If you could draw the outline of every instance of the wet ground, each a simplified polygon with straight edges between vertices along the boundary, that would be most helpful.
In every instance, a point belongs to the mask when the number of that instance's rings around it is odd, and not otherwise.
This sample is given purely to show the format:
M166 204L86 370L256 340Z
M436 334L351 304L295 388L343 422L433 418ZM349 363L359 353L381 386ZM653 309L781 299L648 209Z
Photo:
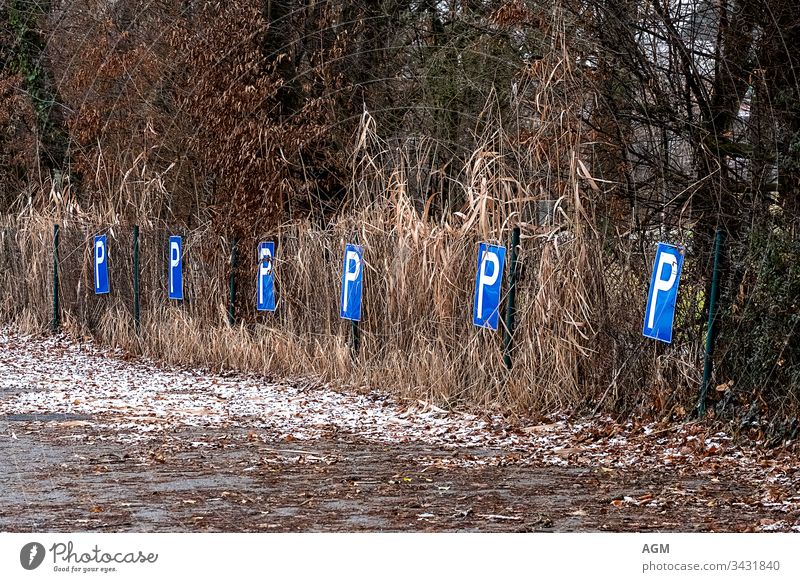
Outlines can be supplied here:
M0 531L68 531L102 529L117 531L568 531L746 530L775 516L762 508L734 507L735 501L758 497L760 492L732 481L694 479L669 471L638 473L633 470L581 467L490 466L465 468L438 463L462 455L494 454L486 451L446 452L409 444L400 447L380 446L353 438L332 438L310 443L265 442L246 433L182 431L141 446L120 447L93 437L91 426L73 426L74 420L44 422L14 421L16 439L0 439L0 458L10 462L1 478ZM654 498L678 492L676 501L665 507L636 506L613 501ZM201 441L213 446L194 446Z
M800 476L796 455L788 451L766 451L735 446L718 433L707 439L702 425L658 429L592 421L577 425L565 421L514 428L430 409L420 410L382 399L358 401L358 406L377 407L376 417L401 426L392 434L337 422L352 413L351 404L321 390L303 390L298 415L277 425L268 408L259 415L234 413L205 422L216 410L181 416L167 408L163 414L143 399L137 408L125 408L123 395L113 392L115 372L103 380L100 368L138 366L118 354L62 345L61 356L35 338L6 337L0 368L0 531L471 531L492 532L615 531L800 531ZM37 357L69 358L40 373L19 366L34 352ZM208 375L211 386L246 384L250 380ZM50 398L69 382L88 382L86 393L74 386L65 397ZM328 418L318 408L315 398L336 400ZM92 403L91 395L105 392L114 397L114 405ZM72 366L71 379L53 377L60 366ZM169 389L165 385L155 397L161 403ZM303 410L316 410L314 417L303 417ZM86 374L77 355L86 356Z

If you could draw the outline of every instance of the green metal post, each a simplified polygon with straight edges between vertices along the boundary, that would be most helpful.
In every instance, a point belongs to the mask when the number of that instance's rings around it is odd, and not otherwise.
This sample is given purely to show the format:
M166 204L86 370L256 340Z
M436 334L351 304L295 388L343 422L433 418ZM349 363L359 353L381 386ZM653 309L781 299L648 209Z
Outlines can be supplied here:
M714 255L711 290L709 301L709 309L705 353L703 377L700 390L699 401L697 407L699 417L703 417L706 412L706 399L709 387L713 365L713 353L715 341L717 304L719 292L719 282L720 260L725 233L722 229L717 229L715 237Z
M515 317L516 307L515 303L517 278L517 259L518 255L517 251L520 243L520 227L514 227L512 231L511 242L510 273L510 284L506 307L504 337L504 361L506 368L510 370L512 366L511 354L513 346L513 337L515 322Z
M236 290L236 284L235 271L237 267L237 255L238 239L234 237L231 243L230 266L229 289L229 296L228 317L230 327L235 325L235 312Z
M139 245L139 226L135 225L133 229L133 298L134 302L133 309L134 322L136 331L140 332L141 325L140 316L140 268Z
M356 320L351 320L351 353L353 360L357 360L360 349L360 321ZM359 244L359 239L358 232L356 232L353 238L355 244ZM363 286L362 288L362 303L363 301Z
M351 325L352 353L353 359L357 359L360 347L360 336L359 321L355 320L351 320Z
M59 224L54 224L53 249L53 288L52 295L53 299L52 312L52 332L57 333L60 327L59 314L59 277L58 268L59 234Z

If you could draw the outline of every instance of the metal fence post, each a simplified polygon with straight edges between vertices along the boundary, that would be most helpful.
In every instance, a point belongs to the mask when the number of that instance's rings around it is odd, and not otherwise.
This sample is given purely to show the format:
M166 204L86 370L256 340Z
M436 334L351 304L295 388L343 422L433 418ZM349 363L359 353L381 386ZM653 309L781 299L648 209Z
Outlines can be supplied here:
M351 354L353 360L357 360L360 349L360 321L356 320L351 320ZM359 239L358 232L356 232L353 238L355 244L359 244ZM362 288L362 307L363 305L363 286Z
M352 356L354 360L357 359L360 347L360 336L359 321L355 320L351 320L351 342Z
M229 326L235 326L235 312L236 290L236 284L235 271L237 267L237 254L238 240L235 236L231 242L230 265L229 288L229 297L228 316Z
M139 225L133 226L133 302L133 315L136 332L140 332L141 325L140 318L140 278L139 245Z
M504 337L504 363L507 369L511 370L512 364L511 353L513 346L513 337L515 322L515 317L516 307L515 303L517 278L517 260L518 256L517 252L520 241L520 227L514 227L512 231L511 244L510 271L510 284L506 307Z
M58 271L59 239L59 225L54 223L53 240L53 283L52 296L53 300L52 309L52 330L54 333L58 332L60 326L59 315L59 275Z
M717 305L719 292L719 282L720 258L725 234L723 230L718 228L715 235L714 256L712 276L711 292L709 300L709 310L705 351L703 377L700 390L699 401L697 406L698 416L703 417L706 412L706 399L710 382L713 365L713 353L715 341Z

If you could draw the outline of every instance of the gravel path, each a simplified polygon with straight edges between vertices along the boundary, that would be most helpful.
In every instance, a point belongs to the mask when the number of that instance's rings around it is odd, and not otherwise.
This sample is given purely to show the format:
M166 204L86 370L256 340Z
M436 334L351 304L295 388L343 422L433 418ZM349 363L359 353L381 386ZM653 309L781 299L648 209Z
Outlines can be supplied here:
M423 401L402 402L382 395L345 393L307 380L271 382L259 377L166 367L116 351L54 337L35 338L0 331L0 531L286 531L800 531L800 475L796 454L790 449L742 448L724 433L702 425L617 424L609 419L582 420L552 419L544 423L506 422L501 416L446 411Z

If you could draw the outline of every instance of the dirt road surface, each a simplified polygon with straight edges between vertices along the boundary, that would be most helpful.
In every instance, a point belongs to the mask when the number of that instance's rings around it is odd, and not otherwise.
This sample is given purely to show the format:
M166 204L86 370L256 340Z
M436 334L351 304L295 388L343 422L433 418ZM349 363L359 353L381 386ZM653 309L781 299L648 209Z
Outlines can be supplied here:
M790 449L738 445L727 434L703 424L618 424L607 418L509 422L498 416L446 411L421 401L400 401L381 395L337 391L309 380L277 382L253 376L166 367L119 352L61 338L21 336L0 331L0 531L140 531L477 531L481 532L622 531L800 531L800 467L797 454Z

